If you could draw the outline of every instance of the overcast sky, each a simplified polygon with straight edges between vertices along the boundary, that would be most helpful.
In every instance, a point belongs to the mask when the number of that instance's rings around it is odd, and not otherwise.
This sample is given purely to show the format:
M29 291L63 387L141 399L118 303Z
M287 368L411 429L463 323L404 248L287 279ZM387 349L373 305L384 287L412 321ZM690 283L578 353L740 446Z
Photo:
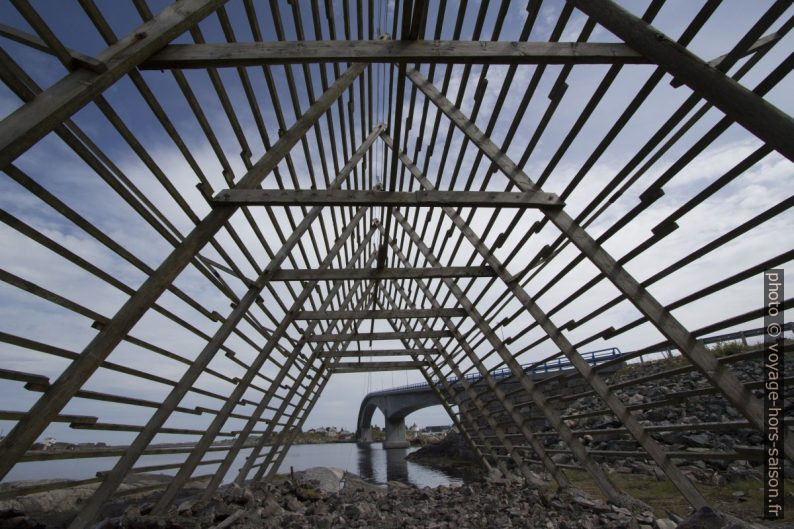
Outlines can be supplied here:
M15 165L153 269L172 248L61 140L51 133L17 160ZM641 281L791 195L793 164L773 152L732 180L730 184L677 221L680 228L626 266ZM108 318L127 300L127 294L84 271L4 223L0 227L1 268ZM652 228L704 188L757 150L762 142L733 124L664 186L665 195L606 243L605 248L618 258L649 237ZM665 304L791 249L794 217L788 211L652 286L651 292ZM5 175L0 180L0 208L135 289L146 275ZM567 210L574 216L609 182L692 92L687 88L672 88L666 75L628 124L567 199ZM91 320L4 282L0 284L0 331L79 353L95 334ZM210 209L196 189L197 176L127 77L102 94L200 219ZM655 68L650 66L625 66L549 177L543 189L560 194ZM161 211L183 236L193 224L95 104L90 104L74 115L74 122ZM332 376L305 427L333 425L354 429L360 401L367 392L422 381L416 371ZM146 71L143 76L216 192L225 187L223 167L171 73ZM566 80L569 89L523 169L533 180L542 175L569 130L610 67L576 66ZM753 2L750 15L744 0L725 0L688 47L707 61L728 52L772 2ZM675 315L691 330L761 306L762 278L758 275L675 311ZM724 116L712 109L588 228L596 238L638 203L638 195ZM36 1L36 9L68 47L95 55L107 46L76 2ZM238 181L245 172L240 145L205 70L184 73ZM207 341L150 311L131 333L189 359L195 357ZM520 160L549 103L548 95L563 68L550 65L543 76L507 152L516 161ZM69 360L0 342L0 367L57 378ZM100 368L85 388L159 401L170 388ZM108 360L177 381L186 366L126 342L121 344ZM0 37L0 45L44 88L67 74L54 58ZM266 152L238 76L232 68L220 72L255 161ZM75 399L63 413L95 416L105 423L144 424L152 409ZM192 266L179 275L177 285L209 310L228 315L230 302ZM501 146L535 68L520 66L491 136ZM427 177L448 187L463 139L459 130L452 134L449 159L439 165L449 123L443 118ZM633 307L625 301L566 334L574 343L611 326L618 327L639 317ZM616 295L616 289L603 281L552 318L560 325L585 315ZM669 2L653 23L676 39L701 7L701 2ZM536 301L549 311L594 275L594 266L582 263ZM607 341L598 339L581 349L585 352L611 346L627 351L662 340L658 332L646 323ZM130 2L96 2L117 35L125 35L142 22ZM74 430L62 423L51 425L43 435L71 441L130 442L133 434ZM752 89L794 49L794 37L787 36L740 82ZM279 128L261 69L249 68L268 135L275 142ZM3 410L27 410L41 393L23 390L21 382L0 381ZM508 68L492 65L477 124L485 130ZM168 292L158 302L210 336L218 327ZM548 227L518 251L507 268L515 274L558 234ZM231 221L260 268L268 264L267 254L240 212ZM274 221L252 209L271 250L279 250L278 230L290 233L288 217L280 210ZM561 1L546 1L529 40L547 40L561 10ZM499 39L516 41L526 18L525 1L512 3ZM794 113L794 82L790 74L767 95L768 100L789 114ZM569 247L526 287L534 296L575 254ZM472 171L475 152L469 145L455 189L461 189L470 173L477 189L489 165L482 163ZM503 260L509 256L538 215L530 212L495 254ZM283 66L272 68L288 127L295 121ZM252 40L240 0L226 6L239 41ZM249 278L257 272L225 232L216 238ZM440 406L413 413L406 422L424 425L451 423ZM300 143L291 152L297 179L304 189L312 183ZM167 425L202 429L212 417L176 413ZM0 21L20 29L33 31L8 2L0 3ZM407 150L413 158L425 99L418 94ZM521 313L497 332L505 340L533 323L527 314ZM454 260L448 260L458 233L446 245L442 263L466 265L472 247L464 242ZM231 384L203 374L196 386L225 395L232 390ZM12 91L0 86L0 115L7 115L22 104ZM248 363L256 349L236 335L225 344ZM577 12L566 26L561 41L577 40L586 18ZM491 245L517 212L499 213L485 241ZM220 353L210 366L233 377L242 376L242 369ZM216 16L200 24L207 42L224 41ZM537 360L557 350L547 341L519 357L522 364ZM392 5L376 1L378 20L389 19L376 33L391 32ZM191 393L182 405L220 408L221 401ZM471 1L466 15L462 38L470 38L480 2ZM499 2L491 1L480 40L490 39ZM266 41L277 39L264 5L258 13ZM486 308L504 292L497 283L482 293L480 305ZM480 209L471 221L476 232L483 233L492 211ZM463 66L454 66L448 92L453 100L464 74ZM289 4L279 2L289 40L295 36ZM384 144L378 140L374 147L376 174L382 181ZM538 328L509 345L516 352L541 336ZM317 139L309 134L316 178L322 182ZM615 38L599 27L588 40L611 43ZM316 97L322 92L318 66L309 67ZM441 38L451 38L454 17L449 7ZM497 172L487 189L503 190L508 179ZM478 278L468 293L475 300L489 283ZM247 323L240 327L257 345L265 342ZM497 322L520 311L514 302L501 311ZM277 315L283 313L267 291L264 304ZM461 105L465 114L472 114L472 87ZM282 284L273 287L288 306L293 301ZM324 119L321 126L329 166L333 169ZM336 2L336 30L343 32L341 2ZM473 87L483 68L475 65L467 78ZM305 27L311 28L311 9L301 3ZM376 83L382 79L386 66L371 66ZM775 30L794 13L791 8L765 34ZM245 285L225 274L238 296ZM646 2L631 2L630 10L642 15ZM276 326L257 308L256 317L269 328ZM289 187L289 168L283 161L278 168ZM294 67L298 88L304 87L302 68ZM431 38L437 14L432 11L426 36ZM201 253L220 262L219 253L208 247ZM436 114L431 107L424 125L432 127ZM330 231L333 213L324 211L323 221ZM382 341L376 348L397 348L402 344ZM429 212L421 210L416 227L421 227ZM158 435L157 441L194 438ZM255 400L263 393L250 389L245 397ZM426 144L419 155L420 168L425 166ZM263 372L271 377L277 368L269 363ZM484 343L476 349L480 356L491 351ZM435 229L428 229L424 242L432 242ZM237 428L243 423L231 420L225 430ZM151 2L155 13L167 2ZM315 222L313 231L321 242L320 225ZM295 250L298 267L308 266ZM263 185L277 187L272 174ZM374 331L392 330L384 321ZM304 88L299 104L308 109ZM450 222L445 219L440 234L444 237ZM14 423L5 421L0 428L7 432ZM362 141L362 131L356 130L356 145ZM193 42L187 34L176 42ZM406 108L412 94L407 83ZM739 327L758 327L759 320ZM297 223L302 214L292 208Z

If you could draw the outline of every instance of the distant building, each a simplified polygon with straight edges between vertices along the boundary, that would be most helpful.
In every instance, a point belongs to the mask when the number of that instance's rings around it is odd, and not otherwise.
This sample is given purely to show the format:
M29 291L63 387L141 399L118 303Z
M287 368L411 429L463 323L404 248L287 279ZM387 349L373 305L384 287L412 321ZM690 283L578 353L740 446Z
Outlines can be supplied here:
M451 429L453 427L450 425L439 425L437 426L428 426L424 427L422 431L429 433L445 432Z

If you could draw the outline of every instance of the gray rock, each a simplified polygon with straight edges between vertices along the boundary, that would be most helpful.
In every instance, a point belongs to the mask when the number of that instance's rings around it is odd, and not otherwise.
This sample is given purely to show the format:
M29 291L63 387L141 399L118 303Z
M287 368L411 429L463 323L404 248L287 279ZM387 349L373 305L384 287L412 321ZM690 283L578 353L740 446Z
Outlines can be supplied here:
M303 471L295 473L297 481L301 483L314 484L320 490L324 492L331 493L339 492L342 487L341 483L345 474L344 470L338 468L324 467L313 467Z

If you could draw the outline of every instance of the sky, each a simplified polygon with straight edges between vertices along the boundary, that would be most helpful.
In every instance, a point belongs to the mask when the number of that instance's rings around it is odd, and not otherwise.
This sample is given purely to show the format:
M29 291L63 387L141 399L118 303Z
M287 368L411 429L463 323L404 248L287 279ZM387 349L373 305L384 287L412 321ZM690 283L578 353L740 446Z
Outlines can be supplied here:
M178 79L169 72L145 71L142 76L194 160L188 160L165 130L128 76L102 93L121 126L113 126L103 106L91 103L73 115L74 124L107 155L106 168L127 178L183 237L210 208L195 186L204 177L215 191L228 187L223 171L231 171L235 182L246 173L239 131L256 161L267 150L236 70L218 70L239 123L232 124L206 70L187 71ZM140 267L44 203L4 173L0 181L0 204L5 220L0 226L1 268L106 318L112 317L130 293L83 270L12 227L16 217L130 289L136 289L147 276L140 268L156 268L173 247L55 134L49 134L13 163L139 261ZM575 217L605 187L692 92L672 85L665 74L633 117L572 190L567 187L626 106L656 69L649 65L624 66L559 160L554 156L594 92L611 71L607 65L574 66L566 78L568 89L522 168L531 179L544 179L544 190L566 195L566 210ZM670 175L662 197L603 244L618 258L648 238L656 225L763 145L739 125L730 125L688 163L679 168L675 161L724 117L712 108L655 162L637 174L637 181L588 225L596 239L637 204L639 194L658 178ZM776 153L764 155L719 191L677 219L678 229L625 266L639 281L646 278L792 195L793 164ZM486 70L488 84L478 105L468 88L460 109L489 134L502 147L513 124L516 130L505 151L515 162L522 159L549 106L549 94L564 68L547 66L527 107L521 111L521 100L537 69L533 66L518 67L498 120L488 123L510 68L493 64ZM791 249L794 217L787 211L651 286L650 292L664 305ZM0 332L79 353L96 333L92 317L74 313L5 281L0 282ZM304 427L335 426L354 429L360 402L368 392L423 381L419 371L333 375ZM326 120L307 136L308 161L301 142L278 167L284 186L307 188L338 168L361 141L359 85L354 84L353 139L343 151L337 131L335 162ZM218 326L168 291L157 302L194 328L193 332L150 310L130 334L189 360L195 357ZM458 165L457 190L470 177L475 189L484 184L489 164L474 165L476 152L470 145L459 155L465 139L444 117L428 164L428 144L419 149L418 164L433 182L448 190ZM741 0L725 0L688 46L692 52L707 61L726 53L772 3L754 2L751 12ZM758 274L673 312L688 329L696 329L761 306L763 281ZM37 10L67 47L93 56L108 45L76 2L36 1ZM595 274L591 263L579 263L549 290L542 289L577 254L567 246L551 265L540 269L525 288L545 311L552 310ZM526 1L511 2L500 34L492 35L500 2L469 1L461 38L517 40L526 19ZM514 275L559 234L548 226L525 243L521 239L540 215L529 211L495 253ZM240 235L240 246L224 231L215 240L250 279L270 260L257 234L238 211L230 221ZM300 96L292 102L285 67L270 68L287 127L309 106L305 79L311 79L315 98L323 92L319 65L290 69ZM84 388L160 402L169 386L100 368ZM4 342L0 343L0 368L36 373L55 380L69 360ZM108 357L111 362L176 381L187 366L125 341ZM0 37L0 46L44 89L68 73L53 57ZM62 413L99 417L101 422L144 425L152 409L75 398ZM230 313L229 301L192 265L178 276L176 285L209 312ZM565 334L574 344L610 326L619 327L638 318L638 311L625 300ZM504 340L519 335L509 348L519 352L542 335L538 327L522 335L533 320L512 301L501 308L495 321L515 316L496 331ZM258 228L272 253L277 251L303 212L292 207L292 220L280 207L271 218L252 208ZM604 280L552 316L558 325L580 318L618 293ZM612 338L587 342L582 352L609 347L630 351L662 340L659 333L647 322ZM703 5L699 2L672 2L662 8L652 23L676 39ZM279 119L261 68L247 68L269 141L278 139ZM419 129L432 128L437 114L407 82L404 109L415 98L407 142L409 156L414 159ZM314 267L325 255L322 230L350 220L326 209L311 230L322 251L316 256L306 235L307 260L296 250L283 267ZM124 35L142 23L131 2L97 1L97 6L116 35ZM791 53L794 37L786 35L740 82L751 90ZM42 435L69 441L130 442L133 433L76 430L57 422ZM440 261L451 265L482 264L478 258L469 264L472 246L447 232L450 222L444 218L435 249L446 239ZM503 211L494 217L483 207L471 218L472 228L491 246L517 212ZM265 339L247 322L224 345L248 363ZM5 410L27 410L41 393L24 390L20 382L0 380ZM544 1L529 40L547 41L561 13L562 1ZM368 67L378 95L371 125L388 119L386 64ZM505 289L478 278L459 283L480 306L489 307ZM455 65L450 71L447 93L454 102L461 85L475 86L484 68ZM787 75L765 97L788 115L794 112L792 75ZM275 284L263 294L265 308L279 319L292 299L285 284ZM226 10L240 42L253 40L241 1L231 0ZM439 216L424 209L407 215L430 245ZM438 405L409 415L407 422L425 426L452 422ZM375 2L375 35L392 32L393 3ZM176 412L166 425L201 430L212 417ZM33 31L9 3L0 3L0 22L26 31ZM384 181L384 144L378 139L368 159L376 181ZM224 396L233 389L230 383L204 373L196 386ZM562 32L561 41L579 40L586 18L576 11ZM206 42L225 41L217 15L199 24ZM23 104L9 88L0 86L0 116L6 116ZM209 366L231 377L242 377L242 368L220 353ZM521 355L521 363L533 362L557 351L548 340ZM288 41L297 38L290 5L280 0L279 6ZM219 399L190 393L182 406L220 408ZM262 6L258 14L265 41L279 37ZM450 0L439 38L453 38L454 18ZM488 190L504 190L508 179L497 171L486 184ZM614 43L616 38L597 26L587 40ZM345 33L341 1L334 3L337 37ZM246 290L241 280L220 272L238 297ZM426 38L433 38L439 16L434 7L427 21ZM299 2L305 28L312 28L311 3ZM192 94L204 113L204 128L185 94ZM260 307L252 311L266 328L276 327ZM485 12L482 34L473 35L478 9ZM436 279L429 284L450 307L447 292ZM794 13L791 7L764 34L774 31ZM201 255L223 262L217 249L207 246ZM159 435L155 442L195 439L189 436ZM628 9L641 15L648 3L632 2ZM383 212L369 211L362 232ZM269 360L262 373L271 377L279 368ZM376 348L401 348L400 342L378 342ZM141 148L125 140L123 130L131 131ZM441 87L445 72L436 68L434 83ZM277 188L277 176L269 175L263 186ZM404 172L402 189L417 189ZM184 202L182 208L169 193L165 181ZM392 331L386 322L378 321L374 331ZM478 356L491 352L485 343L476 345ZM249 389L245 397L255 401L263 393ZM151 2L152 12L159 12L167 2ZM330 83L337 73L328 65L324 71ZM239 428L242 422L233 418L224 430ZM0 420L0 430L8 431L14 423ZM350 20L350 31L357 36L357 20ZM187 33L174 42L194 42ZM738 328L758 327L758 319ZM345 113L351 94L344 94ZM355 250L350 242L343 256ZM497 363L491 354L485 366ZM448 140L449 155L441 159Z

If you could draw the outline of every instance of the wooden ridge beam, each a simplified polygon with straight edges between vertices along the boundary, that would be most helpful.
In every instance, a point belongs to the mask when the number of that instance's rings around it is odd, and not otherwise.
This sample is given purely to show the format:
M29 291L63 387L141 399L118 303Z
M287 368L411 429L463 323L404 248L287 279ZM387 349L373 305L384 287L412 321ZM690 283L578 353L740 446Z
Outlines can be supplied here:
M374 268L332 269L319 270L315 269L284 269L273 272L269 279L272 281L335 280L386 279L446 278L494 277L495 273L490 267L472 266L470 267L435 267L413 268L402 267L378 269Z
M466 311L461 308L447 308L431 309L408 309L402 310L398 309L392 310L385 309L375 310L343 311L345 310L327 311L302 311L297 314L295 320L330 319L380 319L413 318L454 317L466 317Z
M538 191L501 192L483 191L425 191L405 192L370 190L357 191L349 190L325 190L227 189L219 192L213 199L214 206L361 206L410 207L433 207L437 206L466 207L553 208L561 208L565 203L555 194Z
M428 362L412 361L395 361L393 362L340 362L330 369L335 373L348 373L361 372L384 371L411 370L428 366Z
M375 62L463 64L646 64L650 61L623 43L470 41L394 40L363 40L356 41L320 40L298 42L291 41L269 42L195 44L178 44L168 45L141 65L141 69L158 70L232 67L282 64L336 62Z
M383 332L365 333L343 334L321 334L311 335L307 337L307 341L316 342L358 341L383 340L417 339L432 338L441 338L452 337L451 331L430 331L414 332Z

